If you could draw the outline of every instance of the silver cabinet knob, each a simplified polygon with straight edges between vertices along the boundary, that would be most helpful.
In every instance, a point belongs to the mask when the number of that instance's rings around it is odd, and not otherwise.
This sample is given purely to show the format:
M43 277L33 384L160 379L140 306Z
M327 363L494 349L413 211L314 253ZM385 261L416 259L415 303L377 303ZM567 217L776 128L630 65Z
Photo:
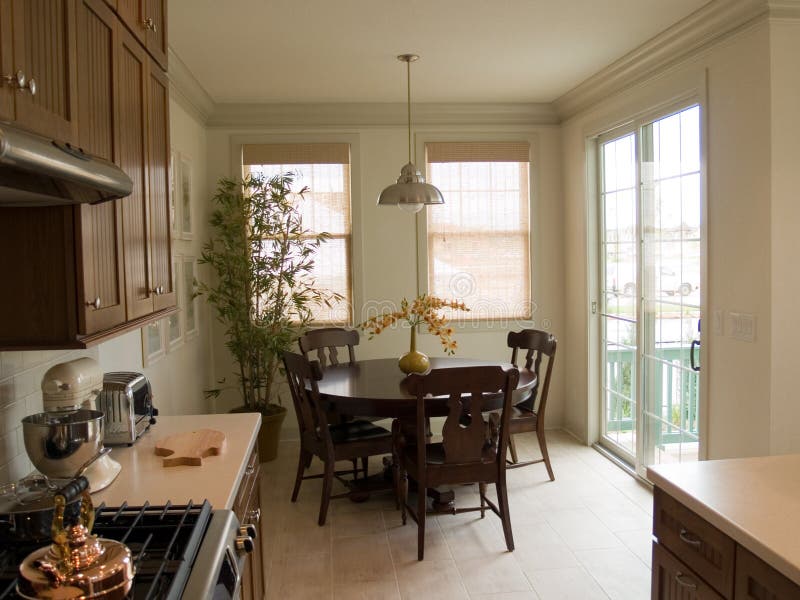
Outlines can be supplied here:
M157 286L151 290L152 293L156 295L162 295L164 292L164 287L161 285Z
M25 86L19 89L24 90L25 87L26 87L32 96L36 95L37 90L38 86L35 79L32 76L28 81L26 86Z
M143 24L144 28L153 32L153 33L157 33L157 27L153 19L149 17L145 19L144 18Z
M260 521L261 512L260 508L256 508L248 512L248 517L251 522L256 526ZM256 536L251 536L254 537Z
M255 547L254 542L252 538L248 536L238 536L235 540L235 546L236 550L240 553L252 553Z
M0 79L8 85L17 89L24 89L27 79L26 75L22 70L18 70L15 74L8 74L0 76Z
M94 300L86 301L86 305L91 307L95 309L96 310L100 309L101 305L101 300L99 296L96 296Z

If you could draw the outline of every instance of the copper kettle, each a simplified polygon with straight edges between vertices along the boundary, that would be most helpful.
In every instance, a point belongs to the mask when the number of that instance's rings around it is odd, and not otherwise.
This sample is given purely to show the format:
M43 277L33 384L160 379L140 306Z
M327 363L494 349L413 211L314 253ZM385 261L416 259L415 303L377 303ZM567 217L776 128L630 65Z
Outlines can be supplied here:
M134 572L131 552L124 544L92 535L91 531L94 521L94 509L88 490L88 481L83 477L79 477L71 484L78 487L82 496L79 522L73 525L64 526L65 497L59 493L55 498L55 512L51 531L53 542L49 547L40 548L26 557L20 567L20 577L16 592L23 598L93 599L100 598L107 600L124 599L131 588Z

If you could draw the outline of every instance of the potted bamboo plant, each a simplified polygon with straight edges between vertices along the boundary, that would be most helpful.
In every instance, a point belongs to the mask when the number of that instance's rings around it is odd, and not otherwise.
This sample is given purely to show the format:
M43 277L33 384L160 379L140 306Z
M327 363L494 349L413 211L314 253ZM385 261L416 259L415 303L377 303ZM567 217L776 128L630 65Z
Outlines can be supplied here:
M220 180L213 200L215 206L210 221L213 231L211 240L203 246L200 262L211 266L216 276L213 284L198 283L198 294L205 295L216 310L217 317L225 326L226 344L236 364L238 384L244 406L233 410L240 412L261 412L262 425L259 437L260 459L265 462L276 458L280 429L287 411L278 392L281 374L281 354L290 348L312 317L312 307L339 299L339 295L316 287L312 274L315 252L330 236L326 233L314 234L303 227L301 215L294 202L302 202L306 188L292 196L293 174L287 173L270 178L252 175L242 180L224 178ZM211 396L219 396L222 388L208 391Z

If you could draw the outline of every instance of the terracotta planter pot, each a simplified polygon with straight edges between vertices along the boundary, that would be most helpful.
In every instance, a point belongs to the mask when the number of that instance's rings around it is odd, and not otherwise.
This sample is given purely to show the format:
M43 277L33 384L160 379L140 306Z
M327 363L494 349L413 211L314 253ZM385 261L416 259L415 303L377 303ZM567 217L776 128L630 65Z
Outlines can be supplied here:
M262 413L262 421L258 436L259 461L262 463L272 461L277 457L278 451L278 445L280 438L280 431L287 412L287 408L281 407L278 412L266 414ZM255 412L246 407L237 407L230 412Z

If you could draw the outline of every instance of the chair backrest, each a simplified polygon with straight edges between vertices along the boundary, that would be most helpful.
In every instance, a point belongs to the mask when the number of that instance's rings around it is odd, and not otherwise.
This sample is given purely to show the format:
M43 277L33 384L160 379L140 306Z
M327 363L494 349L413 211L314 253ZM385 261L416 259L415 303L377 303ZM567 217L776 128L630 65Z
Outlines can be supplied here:
M445 465L494 462L504 466L509 435L508 424L513 391L518 383L519 371L515 368L505 369L499 366L473 366L432 370L426 375L413 374L407 379L408 390L417 397L416 434L418 440L425 439L427 415L425 395L448 396L448 414L442 429ZM502 394L502 408L500 413L491 413L486 421L481 411L496 408L498 394ZM425 464L425 444L417 444L418 464ZM468 425L461 417L469 414ZM493 403L486 409L489 398Z
M327 430L328 424L325 411L321 407L317 382L323 377L318 361L308 361L303 355L291 352L283 352L283 361L295 409L301 440L307 443L313 441L324 444L326 440L324 434Z
M544 331L532 329L525 329L518 332L509 332L507 338L507 344L512 350L511 362L518 367L518 355L520 350L525 350L525 363L524 368L536 373L538 383L530 398L525 400L525 404L532 410L535 408L538 415L543 418L547 400L551 374L553 368L557 345L557 339L551 334ZM542 377L541 366L543 357L547 357L544 378ZM534 406L538 395L539 400L538 407Z
M323 370L329 365L336 365L340 364L338 349L347 347L349 364L355 364L354 346L358 345L360 337L357 330L334 327L311 330L302 335L298 341L301 352L308 359L311 352L316 350L316 357Z

